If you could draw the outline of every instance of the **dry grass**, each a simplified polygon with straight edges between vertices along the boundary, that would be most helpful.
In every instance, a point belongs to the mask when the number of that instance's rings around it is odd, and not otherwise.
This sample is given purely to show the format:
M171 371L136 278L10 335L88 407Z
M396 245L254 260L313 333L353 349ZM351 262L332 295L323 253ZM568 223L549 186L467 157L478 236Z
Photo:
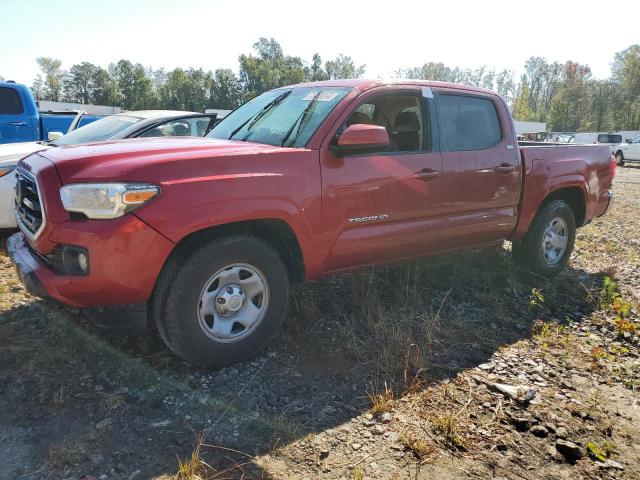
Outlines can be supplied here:
M409 434L403 434L399 440L402 445L414 455L419 462L426 462L438 451L437 447L432 443L428 442L423 438Z
M383 413L392 411L393 403L393 392L389 386L385 383L382 391L378 393L372 392L368 392L367 394L371 403L371 411L374 415L378 415Z

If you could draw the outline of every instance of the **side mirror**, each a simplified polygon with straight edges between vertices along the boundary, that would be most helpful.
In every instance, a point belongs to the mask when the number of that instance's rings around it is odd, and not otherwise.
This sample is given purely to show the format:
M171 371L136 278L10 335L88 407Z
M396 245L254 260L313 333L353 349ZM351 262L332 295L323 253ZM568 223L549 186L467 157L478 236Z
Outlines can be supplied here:
M58 139L62 137L64 135L62 132L56 131L52 131L48 133L48 139L49 141L53 141Z
M361 124L353 124L347 128L338 138L337 145L330 146L330 150L338 157L343 157L347 155L377 151L389 145L389 137L386 128L377 125Z

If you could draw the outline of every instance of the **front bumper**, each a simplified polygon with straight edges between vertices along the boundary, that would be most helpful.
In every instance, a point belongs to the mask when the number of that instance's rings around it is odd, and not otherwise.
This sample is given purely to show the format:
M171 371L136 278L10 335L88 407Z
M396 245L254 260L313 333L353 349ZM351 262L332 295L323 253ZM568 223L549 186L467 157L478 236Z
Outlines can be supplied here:
M49 252L38 252L22 232L14 234L7 240L9 254L21 280L29 292L40 297L52 299L68 306L79 307L126 305L146 302L151 295L157 278L174 244L133 215L127 215L119 219L104 221L66 221L55 227L48 239L52 244L81 246L87 249L91 267L89 275L67 275L58 273L44 263L41 256Z
M36 272L39 268L38 263L28 250L24 242L24 238L22 233L15 233L7 239L7 247L9 255L18 275L20 280L24 285L28 292L36 296L44 298L50 298L41 280Z

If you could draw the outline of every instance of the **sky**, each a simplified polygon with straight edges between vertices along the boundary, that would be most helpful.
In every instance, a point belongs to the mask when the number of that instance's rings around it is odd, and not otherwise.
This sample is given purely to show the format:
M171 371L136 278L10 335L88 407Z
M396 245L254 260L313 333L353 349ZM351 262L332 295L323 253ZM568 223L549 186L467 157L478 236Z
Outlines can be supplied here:
M586 1L539 0L523 2L494 0L474 1L373 1L323 0L316 2L280 0L127 0L0 0L0 76L30 85L38 71L36 57L47 56L61 59L65 70L75 63L86 61L105 67L122 58L154 68L229 68L238 71L238 55L252 52L252 45L261 37L273 37L282 45L285 54L299 56L308 61L316 51L326 60L341 54L349 55L359 64L366 64L366 78L392 77L398 68L420 66L429 61L442 62L450 66L477 68L484 65L495 70L509 69L521 74L527 57L541 56L553 61L573 60L588 64L596 78L608 78L614 54L640 41L637 24L640 13L640 0L609 0L605 4ZM604 15L597 12L604 6Z

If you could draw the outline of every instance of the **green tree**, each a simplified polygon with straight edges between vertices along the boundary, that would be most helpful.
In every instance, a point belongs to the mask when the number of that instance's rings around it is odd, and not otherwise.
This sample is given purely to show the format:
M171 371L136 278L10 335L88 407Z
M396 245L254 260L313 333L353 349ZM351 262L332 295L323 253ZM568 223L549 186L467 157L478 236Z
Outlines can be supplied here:
M31 86L31 90L36 101L44 99L44 83L41 75L37 74Z
M44 76L42 92L42 100L60 101L62 94L64 73L61 68L62 62L59 60L48 57L40 57L36 60Z
M108 71L101 67L97 67L93 74L92 80L93 88L91 103L101 105L118 106L120 102L118 94L117 84L114 78L110 75Z
M315 53L312 58L312 62L309 68L308 75L310 81L320 81L327 80L329 77L326 71L323 69L321 56L317 53Z
M212 80L210 72L205 72L201 69L196 70L194 69L185 70L177 68L167 74L166 80L158 91L160 102L164 107L178 110L203 111L208 103Z
M364 73L367 65L356 66L351 57L340 54L334 59L326 62L324 69L329 79L345 79L360 78Z
M243 88L245 99L249 99L265 91L282 86L304 82L308 78L304 63L300 57L285 56L279 43L273 39L260 38L253 46L257 56L241 54L239 58L240 68L240 81Z
M94 92L95 88L94 84L95 74L98 68L94 65L88 62L82 62L71 67L64 81L65 98L72 101L85 104L91 103L94 98Z
M513 105L513 109L512 113L515 120L525 121L529 121L533 119L534 115L530 108L530 94L528 85L522 81L520 90L515 98Z
M214 73L211 85L208 105L213 108L226 109L234 109L239 105L242 99L242 90L241 85L237 77L231 69L217 69Z
M144 68L141 64L132 64L130 61L122 59L115 64L110 65L110 73L113 77L116 84L120 106L128 110L138 110L152 108L157 104L157 99L153 90L153 85Z
M549 113L547 117L547 122L552 131L583 131L588 130L588 122L586 122L590 102L588 96L588 83L591 76L591 72L588 66L579 64L578 62L567 61L564 67L564 79L556 94L553 96Z
M616 127L620 129L624 129L633 130L640 129L640 44L635 44L620 52L616 53L612 65L612 79L617 90L617 94L615 100L615 112L614 116Z

